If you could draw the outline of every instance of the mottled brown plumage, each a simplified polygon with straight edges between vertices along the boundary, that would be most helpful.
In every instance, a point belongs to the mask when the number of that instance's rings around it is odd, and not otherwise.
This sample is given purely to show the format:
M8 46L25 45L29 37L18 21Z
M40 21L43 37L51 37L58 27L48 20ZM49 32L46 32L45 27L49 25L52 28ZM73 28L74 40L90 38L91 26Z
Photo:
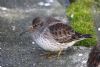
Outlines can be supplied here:
M71 27L65 24L61 23L58 23L49 27L50 32L55 40L59 42L60 43L71 42L73 39L73 35L74 37L75 33Z
M54 17L37 17L33 20L32 24L33 28L33 38L36 43L41 47L46 50L53 51L58 51L62 49L62 50L66 49L71 46L78 41L82 40L86 38L90 38L91 36L92 35L88 34L83 35L74 31L71 26L68 25L66 20L66 22L62 22L64 21L58 19Z
M50 51L57 51L64 50L73 45L75 45L73 44L79 41L87 38L91 38L91 35L89 34L85 34L85 35L75 32L72 28L72 27L67 24L68 20L66 22L58 19L57 17L37 17L33 19L32 24L32 35L33 39L39 46L45 50Z

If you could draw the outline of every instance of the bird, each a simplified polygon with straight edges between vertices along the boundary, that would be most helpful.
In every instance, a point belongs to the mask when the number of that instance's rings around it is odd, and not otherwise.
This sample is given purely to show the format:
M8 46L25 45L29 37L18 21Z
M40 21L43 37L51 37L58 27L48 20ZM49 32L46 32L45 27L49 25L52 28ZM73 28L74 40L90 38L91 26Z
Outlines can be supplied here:
M39 16L37 17L36 17L33 19L31 28L30 28L32 32L32 37L35 43L39 46L46 51L54 52L58 52L58 56L60 55L62 51L67 49L67 48L72 46L77 42L88 38L92 38L92 35L90 34L82 34L77 32L69 25L68 24L67 20L66 22L61 20L62 19L56 18L58 17L47 16L45 17ZM28 32L26 31L22 33L21 34L21 35L26 32Z
M100 67L100 44L98 44L92 48L90 53L89 56L87 63L87 67Z

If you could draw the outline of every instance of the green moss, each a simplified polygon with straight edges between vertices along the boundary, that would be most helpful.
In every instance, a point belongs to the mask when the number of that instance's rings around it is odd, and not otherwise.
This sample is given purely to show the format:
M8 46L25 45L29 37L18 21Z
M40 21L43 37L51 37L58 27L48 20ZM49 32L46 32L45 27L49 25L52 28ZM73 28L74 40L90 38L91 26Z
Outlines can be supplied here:
M88 46L87 47L89 46L96 45L96 35L94 26L93 22L95 22L93 20L92 13L91 9L92 10L91 8L93 3L93 0L77 0L77 1L71 4L66 10L67 15L70 17L71 17L71 24L74 29L78 32L85 34L92 34L93 36L93 38L84 40L85 41L78 42L76 45ZM73 17L70 16L73 14Z

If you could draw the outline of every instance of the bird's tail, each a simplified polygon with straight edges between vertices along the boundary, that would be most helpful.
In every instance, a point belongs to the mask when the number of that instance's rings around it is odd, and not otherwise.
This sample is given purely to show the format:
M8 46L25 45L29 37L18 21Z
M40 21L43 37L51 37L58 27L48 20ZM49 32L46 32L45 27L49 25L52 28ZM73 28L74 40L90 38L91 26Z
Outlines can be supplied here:
M92 35L90 34L83 34L79 37L82 38L92 38Z

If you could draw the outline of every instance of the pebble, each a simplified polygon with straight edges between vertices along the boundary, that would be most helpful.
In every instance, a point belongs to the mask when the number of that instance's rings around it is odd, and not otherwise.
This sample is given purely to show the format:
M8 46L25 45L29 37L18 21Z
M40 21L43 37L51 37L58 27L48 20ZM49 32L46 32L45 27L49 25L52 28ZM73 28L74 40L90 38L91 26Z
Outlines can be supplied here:
M44 6L50 6L52 4L48 3L45 3Z
M79 54L78 56L83 56L83 54Z
M53 2L55 1L53 0L47 0L47 1L52 3Z
M13 31L14 31L16 27L15 26L11 26Z
M100 28L98 28L98 31L100 31Z
M43 6L44 4L44 2L39 2L38 5Z
M32 44L35 44L35 42L32 42Z
M84 64L88 61L85 60L81 62L83 63Z
M5 7L0 7L1 10L7 10L7 8Z

